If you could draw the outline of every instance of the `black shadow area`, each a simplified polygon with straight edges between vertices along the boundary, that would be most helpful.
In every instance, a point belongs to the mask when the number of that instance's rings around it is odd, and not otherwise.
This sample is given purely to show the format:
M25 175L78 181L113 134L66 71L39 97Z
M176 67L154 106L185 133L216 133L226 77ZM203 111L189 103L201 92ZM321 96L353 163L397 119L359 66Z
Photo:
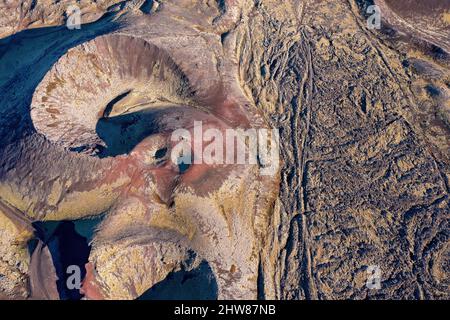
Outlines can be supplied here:
M206 261L203 261L196 269L189 271L180 271L169 274L166 279L158 283L144 293L138 300L217 300L218 296L218 289L214 274Z
M43 241L50 251L58 279L56 284L61 300L80 300L82 296L77 288L68 289L67 282L68 278L74 273L68 271L69 266L77 266L80 270L80 279L83 279L86 273L85 265L88 261L91 248L89 243L92 238L96 227L102 219L94 219L90 220L86 219L87 220L51 222L35 222L33 225L37 232L38 238ZM29 249L33 250L32 245Z

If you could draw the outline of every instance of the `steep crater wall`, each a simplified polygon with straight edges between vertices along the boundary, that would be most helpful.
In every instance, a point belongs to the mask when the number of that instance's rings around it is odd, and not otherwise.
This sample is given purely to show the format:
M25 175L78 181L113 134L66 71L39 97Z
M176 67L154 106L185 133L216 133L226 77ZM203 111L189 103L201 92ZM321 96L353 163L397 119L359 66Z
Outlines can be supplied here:
M106 145L99 135L99 120L132 114L147 109L160 109L175 105L190 104L192 99L187 79L172 60L167 53L142 39L115 34L100 37L72 49L58 61L46 75L35 91L31 106L31 117L36 130L44 135L50 140L73 150L94 153ZM137 120L127 118L128 123Z

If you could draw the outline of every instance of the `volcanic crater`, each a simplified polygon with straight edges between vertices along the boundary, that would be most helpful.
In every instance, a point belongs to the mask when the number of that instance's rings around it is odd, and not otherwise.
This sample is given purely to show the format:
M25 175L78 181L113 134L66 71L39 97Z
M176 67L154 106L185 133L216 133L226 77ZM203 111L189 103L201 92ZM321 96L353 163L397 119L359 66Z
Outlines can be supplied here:
M69 149L100 156L124 154L131 151L134 146L144 138L158 131L158 120L171 109L178 107L192 108L195 102L187 78L165 51L141 39L123 35L106 35L72 49L55 64L36 89L31 106L31 117L36 130L52 141Z

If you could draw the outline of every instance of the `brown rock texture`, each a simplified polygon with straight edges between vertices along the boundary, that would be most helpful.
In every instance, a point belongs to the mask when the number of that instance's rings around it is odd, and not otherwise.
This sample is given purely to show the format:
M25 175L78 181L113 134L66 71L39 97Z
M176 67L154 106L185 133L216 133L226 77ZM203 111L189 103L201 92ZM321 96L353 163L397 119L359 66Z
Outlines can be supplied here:
M448 44L450 41L450 21L449 14L450 0L439 0L423 2L411 0L397 1L376 0L375 2L380 8L386 21L391 24L400 31L418 39L428 42L438 47L442 47L448 54L450 51L450 47Z
M0 18L0 106L0 297L58 299L55 281L48 247L41 239L31 255L26 244L35 237L33 222L71 220L105 215L95 234L82 291L88 299L135 299L175 270L191 270L205 259L215 275L219 299L448 299L450 294L449 261L450 97L448 1L432 1L425 8L420 1L396 1L208 0L124 1L112 8L118 1L80 1L87 18L79 31L64 28L64 1L3 2ZM179 127L194 130L192 119L223 130L234 128L279 128L281 167L273 176L261 176L262 162L246 166L193 164L185 171L170 163L159 151L173 148L168 134ZM367 6L378 4L382 14L382 29L367 29ZM380 289L367 288L368 267L375 266L381 271Z
M122 2L119 0L84 0L80 1L64 0L2 0L0 3L0 38L8 36L25 29L38 28L62 25L66 23L68 13L67 12L70 5L77 6L81 12L81 23L88 23L96 21L109 10L115 10L120 9L120 6L114 6ZM145 0L130 1L135 5L142 5Z

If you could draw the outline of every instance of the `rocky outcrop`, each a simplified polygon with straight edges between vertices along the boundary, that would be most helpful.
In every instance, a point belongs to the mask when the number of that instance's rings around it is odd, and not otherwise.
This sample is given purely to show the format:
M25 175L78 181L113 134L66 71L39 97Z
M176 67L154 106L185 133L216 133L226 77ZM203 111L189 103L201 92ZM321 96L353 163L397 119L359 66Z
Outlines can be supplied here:
M449 172L448 143L449 132L434 111L421 107L437 103L427 94L420 96L413 90L425 90L429 82L409 68L408 59L413 57L411 43L400 44L381 31L367 29L365 7L370 4L363 1L305 1L282 4L271 1L262 1L255 16L247 23L240 26L237 41L240 45L241 80L252 93L258 107L263 109L274 125L283 128L281 148L284 160L279 207L280 230L277 234L280 252L277 258L278 299L411 299L448 297L448 274L444 262L448 253ZM448 84L448 66L423 53L420 60L430 62L443 76L437 81L445 88ZM381 285L379 291L366 288L369 266L378 267L381 272ZM428 125L420 125L420 119L425 112L429 120Z

